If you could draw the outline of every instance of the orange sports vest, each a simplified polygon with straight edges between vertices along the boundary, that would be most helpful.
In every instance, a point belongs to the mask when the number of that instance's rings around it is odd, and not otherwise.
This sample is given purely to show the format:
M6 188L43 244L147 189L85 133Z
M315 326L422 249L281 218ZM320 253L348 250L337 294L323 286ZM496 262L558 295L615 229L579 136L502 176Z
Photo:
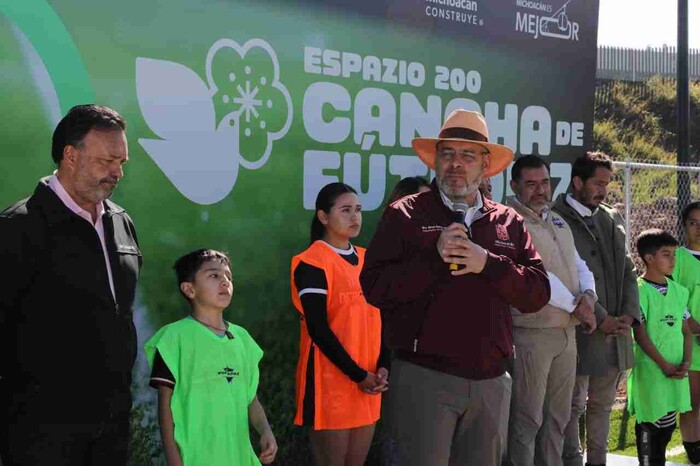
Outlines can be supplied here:
M381 342L381 320L379 310L367 303L361 289L359 277L364 261L365 248L355 247L360 262L355 266L348 263L324 242L316 241L307 250L291 259L291 294L294 305L303 317L304 313L294 281L294 272L299 263L303 262L324 270L328 286L327 302L327 315L329 326L351 358L362 368L371 372L376 372ZM337 429L347 429L375 423L380 418L381 395L367 395L320 351L316 350L314 354L314 392L315 399L314 430ZM306 374L310 349L313 345L305 322L302 318L300 325L300 351L296 374L296 397L297 407L294 424L302 425L304 395L306 391Z

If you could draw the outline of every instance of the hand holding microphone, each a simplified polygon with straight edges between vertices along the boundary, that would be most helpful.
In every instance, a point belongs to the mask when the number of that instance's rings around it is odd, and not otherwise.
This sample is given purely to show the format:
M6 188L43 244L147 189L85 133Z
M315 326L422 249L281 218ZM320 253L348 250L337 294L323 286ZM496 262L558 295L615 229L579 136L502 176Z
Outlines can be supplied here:
M468 208L467 204L459 203L454 203L455 217L455 222L442 231L438 240L437 247L439 254L446 263L450 264L450 268L452 275L463 275L469 273L480 273L486 264L487 254L486 250L477 244L473 243L470 239L468 230L464 223L464 215Z

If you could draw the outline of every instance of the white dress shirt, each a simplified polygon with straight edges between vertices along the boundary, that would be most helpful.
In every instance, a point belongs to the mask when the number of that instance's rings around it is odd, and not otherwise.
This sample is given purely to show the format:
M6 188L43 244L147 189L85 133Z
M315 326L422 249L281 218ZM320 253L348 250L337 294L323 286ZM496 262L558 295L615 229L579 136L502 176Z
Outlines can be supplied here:
M572 197L571 194L567 194L566 199L567 203L583 217L588 217L592 216L595 212Z
M116 302L116 296L109 257L106 245L104 227L102 218L105 211L102 201L96 206L96 221L93 222L91 214L78 205L71 197L62 185L54 172L47 182L50 188L64 204L64 205L74 213L87 221L95 229L102 247L111 293Z
M481 195L481 193L477 191L475 201L473 205L469 207L465 214L465 218L464 222L467 227L470 227L480 209L483 207L483 201ZM443 202L450 210L454 211L454 203L441 191L439 191L441 197Z

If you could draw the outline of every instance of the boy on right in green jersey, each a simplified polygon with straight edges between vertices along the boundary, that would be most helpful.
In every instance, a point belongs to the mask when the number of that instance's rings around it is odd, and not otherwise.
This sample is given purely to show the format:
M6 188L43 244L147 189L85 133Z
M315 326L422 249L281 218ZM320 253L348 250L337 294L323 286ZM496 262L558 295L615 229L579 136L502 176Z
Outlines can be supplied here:
M677 413L691 411L689 383L687 376L692 354L692 336L687 320L690 316L687 308L689 291L669 278L674 270L675 252L678 242L671 234L659 229L650 229L641 233L637 240L637 250L645 265L645 272L638 282L642 321L634 326L635 346L635 364L628 379L628 410L636 416L635 431L639 463L652 466L665 464L665 452L676 424Z

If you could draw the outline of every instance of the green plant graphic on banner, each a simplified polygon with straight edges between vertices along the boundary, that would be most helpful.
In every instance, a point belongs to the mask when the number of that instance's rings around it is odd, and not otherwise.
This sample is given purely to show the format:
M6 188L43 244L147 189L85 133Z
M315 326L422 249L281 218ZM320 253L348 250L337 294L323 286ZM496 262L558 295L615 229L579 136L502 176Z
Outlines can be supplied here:
M59 99L61 111L65 114L73 105L95 101L95 95L86 69L79 52L70 34L59 17L50 5L44 0L0 0L0 11L24 33L41 58L50 76Z

